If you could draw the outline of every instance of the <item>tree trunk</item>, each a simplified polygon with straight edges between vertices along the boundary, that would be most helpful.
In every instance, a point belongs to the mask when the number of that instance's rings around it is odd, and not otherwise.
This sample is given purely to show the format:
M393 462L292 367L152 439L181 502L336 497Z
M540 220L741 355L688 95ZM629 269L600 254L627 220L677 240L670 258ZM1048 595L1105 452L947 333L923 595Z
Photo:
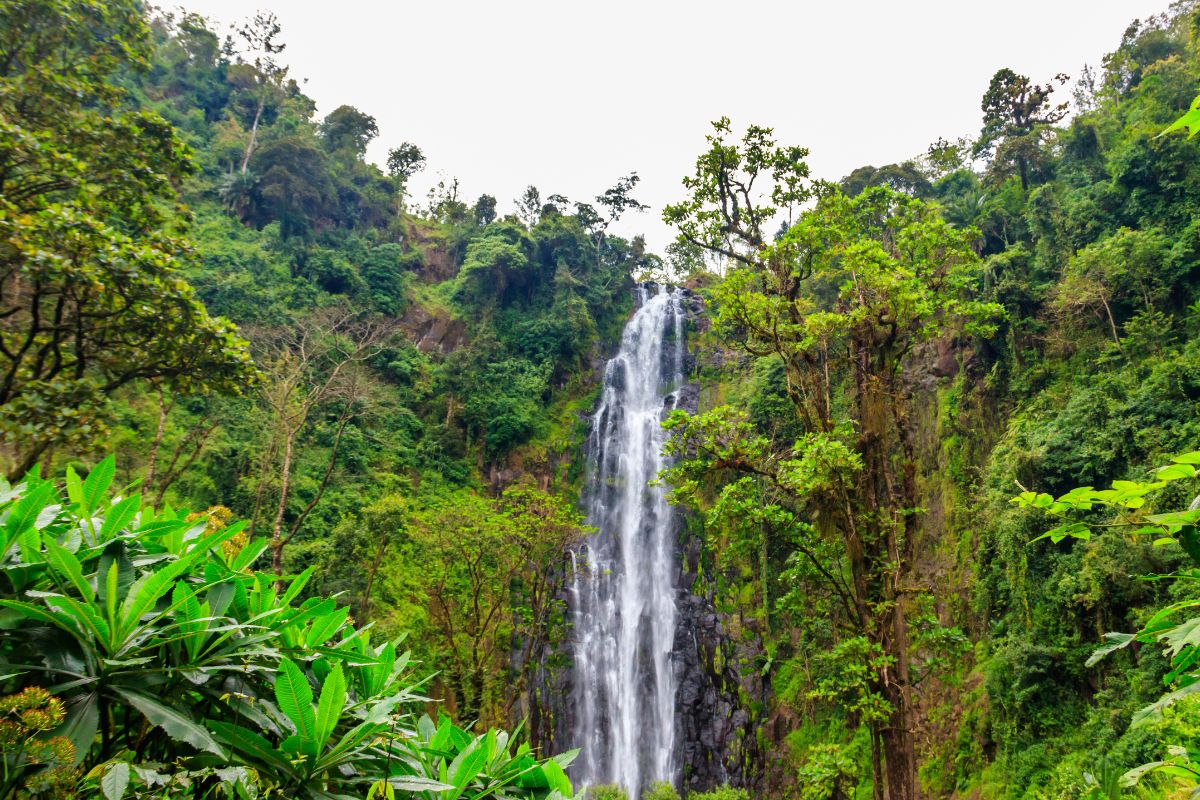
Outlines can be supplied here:
M277 577L282 575L282 556L284 544L283 531L283 523L287 501L290 490L290 469L292 464L295 433L291 431L286 431L285 438L283 459L281 464L280 491L272 531L272 566L274 573Z
M1112 311L1107 299L1101 296L1101 301L1104 308L1113 338L1118 350L1122 350L1119 336Z
M871 739L872 772L873 782L872 786L873 794L873 800L884 800L885 784L883 773L881 736L873 724L870 734Z
M159 451L165 434L165 426L168 410L161 386L158 387L159 409L157 428L148 461L144 486L146 496L148 496L153 487L156 476L156 469Z
M241 174L246 174L248 170L248 164L254 151L256 144L257 131L261 117L265 107L266 98L264 93L259 99L252 125L249 138L240 169Z
M365 624L369 613L371 594L375 577L387 547L387 538L381 535L374 559L368 566L365 588L359 606L359 622Z
M908 687L897 682L885 683L883 693L893 708L890 719L881 732L886 779L886 800L917 800L915 750L910 726L911 712L909 708Z
M17 460L14 467L9 471L7 478L11 483L15 483L19 481L34 468L41 457L49 449L50 441L43 441L36 445Z

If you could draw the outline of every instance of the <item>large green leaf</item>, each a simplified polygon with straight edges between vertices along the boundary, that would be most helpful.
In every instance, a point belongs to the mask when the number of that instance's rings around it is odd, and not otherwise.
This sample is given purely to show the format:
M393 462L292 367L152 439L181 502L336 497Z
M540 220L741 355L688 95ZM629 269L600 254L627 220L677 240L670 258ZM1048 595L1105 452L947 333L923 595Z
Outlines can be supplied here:
M94 589L84 576L81 565L75 555L59 545L51 535L45 535L44 539L47 561L57 574L69 582L80 594L84 600L90 603L96 599L96 593Z
M316 741L316 715L313 708L313 694L307 678L297 665L288 658L282 658L275 682L275 695L278 706L293 724L299 737L312 741Z
M97 565L98 585L98 592L101 602L107 604L111 602L114 608L127 594L137 577L133 564L128 555L126 543L120 540L111 542L105 546ZM109 590L109 580L110 572L115 565L116 569L111 597Z
M1178 130L1187 129L1189 139L1200 133L1200 95L1193 100L1193 101L1188 111L1161 132L1158 136L1163 136Z
M125 762L113 762L108 768L101 779L101 789L106 800L121 800L124 796L128 787L130 775L130 765Z
M0 552L1 557L10 545L21 535L33 528L41 511L53 499L54 489L53 484L47 481L29 488L9 511L5 524L4 552Z
M82 489L82 482L73 466L68 465L65 472L65 480L69 502L77 507L81 507L83 498Z
M92 604L81 602L73 598L64 596L49 596L44 599L48 607L56 613L69 615L78 625L80 638L86 640L90 632L101 646L111 651L111 629Z
M1200 647L1200 616L1188 619L1176 626L1159 634L1159 639L1166 645L1171 656L1175 656L1184 648L1189 646Z
M402 791L417 792L440 792L454 789L452 785L420 776L400 776L388 778L388 783L394 788Z
M1197 681L1160 697L1153 703L1141 709L1135 713L1131 721L1131 727L1136 728L1155 720L1161 719L1164 710L1184 697L1200 692L1200 681Z
M223 757L226 755L210 732L181 712L148 695L131 689L118 687L114 690L139 711L153 724L159 727L174 739L184 742L198 749Z
M66 701L66 717L61 725L51 733L55 736L62 736L70 741L74 749L74 760L71 766L77 765L84 760L92 746L99 726L99 698L96 692L76 695Z
M1087 660L1085 666L1089 667L1093 666L1109 654L1117 650L1127 646L1137 639L1135 634L1115 633L1105 633L1104 638L1108 640L1108 643L1096 649Z
M99 535L100 542L107 541L126 528L136 515L141 505L141 495L133 495L117 502L107 509Z
M315 567L310 566L299 575L293 578L280 601L280 605L289 605L291 601L297 597L307 583L308 583L315 571Z
M307 648L312 648L325 643L342 627L347 618L349 610L346 606L330 613L314 619L306 635L305 644Z
M71 618L64 614L58 614L43 608L26 602L9 600L0 600L0 607L8 608L28 619L33 619L53 625L60 628L73 636L78 636L78 631L72 624Z
M255 762L292 773L290 762L265 739L257 733L239 725L217 721L209 722L216 736L230 747L234 754L249 762Z
M449 766L448 771L454 790L446 795L447 800L454 800L462 794L465 789L479 774L487 763L488 755L484 749L477 746L473 746L461 752Z
M323 683L319 700L316 724L315 742L319 750L324 748L331 736L345 707L347 692L345 679L341 664L336 664L326 677Z
M553 760L545 761L541 766L542 771L552 791L557 791L565 797L570 797L573 790L569 779L562 767Z
M89 516L97 510L115 475L115 457L111 455L98 464L89 472L82 485L81 497L84 515Z

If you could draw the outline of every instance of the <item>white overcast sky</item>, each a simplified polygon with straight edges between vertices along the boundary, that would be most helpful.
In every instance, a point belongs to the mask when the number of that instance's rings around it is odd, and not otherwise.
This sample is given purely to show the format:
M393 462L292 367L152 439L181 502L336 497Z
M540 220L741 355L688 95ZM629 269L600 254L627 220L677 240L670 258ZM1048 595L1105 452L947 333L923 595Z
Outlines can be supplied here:
M862 164L884 165L922 153L932 140L979 132L979 100L995 70L1006 65L1041 82L1062 71L1076 77L1084 63L1095 64L1118 44L1128 22L1165 10L1169 0L962 0L799 2L680 0L556 0L384 2L380 0L183 0L183 6L224 25L243 20L260 7L275 10L283 26L284 58L323 114L344 103L377 117L381 134L368 156L381 164L388 148L408 139L423 148L430 165L413 187L419 198L437 177L458 177L467 202L485 192L497 196L503 214L527 185L587 201L634 169L642 177L638 197L653 208L621 222L620 233L643 233L659 253L672 236L658 218L663 205L680 198L679 178L690 170L711 120L727 114L736 126L754 123L774 127L781 143L808 146L814 175L836 180Z

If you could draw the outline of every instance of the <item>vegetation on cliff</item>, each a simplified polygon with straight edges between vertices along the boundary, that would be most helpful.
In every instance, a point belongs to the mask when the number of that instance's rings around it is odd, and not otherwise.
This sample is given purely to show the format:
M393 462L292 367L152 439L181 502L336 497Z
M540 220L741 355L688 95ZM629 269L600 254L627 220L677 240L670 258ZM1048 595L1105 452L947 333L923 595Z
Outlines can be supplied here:
M594 400L595 369L629 313L634 276L672 275L705 297L708 329L693 336L701 409L669 418L675 463L664 476L700 544L696 587L719 612L756 740L713 757L752 758L750 797L829 798L1178 796L1196 786L1200 708L1196 486L1200 421L1200 139L1196 139L1200 14L1191 1L1131 26L1097 70L1069 79L998 70L981 99L981 130L899 164L860 167L836 185L811 176L804 147L779 144L770 128L717 120L667 219L680 235L663 260L611 232L618 219L643 210L633 172L585 201L528 188L505 217L491 195L463 198L454 179L415 199L409 184L427 162L418 143L396 141L381 169L364 156L379 127L368 112L343 104L321 118L286 64L286 31L262 12L225 38L189 12L149 14L136 0L13 0L0 17L0 467L0 797L568 797L570 754L552 757L547 674L570 666L562 586L567 552L588 532L577 506L584 419Z

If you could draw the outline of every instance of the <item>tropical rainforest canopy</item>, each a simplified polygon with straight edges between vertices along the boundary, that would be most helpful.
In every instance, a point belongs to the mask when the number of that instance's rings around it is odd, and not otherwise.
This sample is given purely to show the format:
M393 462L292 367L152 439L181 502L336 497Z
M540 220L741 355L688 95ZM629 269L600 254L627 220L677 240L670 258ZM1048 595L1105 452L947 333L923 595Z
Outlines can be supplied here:
M659 478L680 513L687 588L720 621L721 641L704 666L737 710L737 733L706 751L732 786L692 773L640 792L642 798L860 800L969 797L1001 800L1192 796L1200 783L1200 138L1200 11L1192 1L1130 26L1098 68L1072 78L998 70L981 98L979 132L937 142L904 163L862 166L840 180L811 174L803 146L778 142L768 120L718 120L689 143L699 155L664 217L679 237L662 255L612 229L642 210L635 172L577 199L530 186L503 217L495 196L463 197L453 179L416 198L409 185L427 163L419 143L391 142L382 168L365 159L380 130L369 112L344 104L320 118L285 60L287 32L264 11L226 35L190 12L150 11L138 0L10 0L0 5L0 471L0 798L571 798L572 748L556 722L556 688L572 665L568 564L591 530L580 508L588 429L603 367L634 307L634 281L672 282L698 300L686 332L694 406L668 415L670 466ZM592 785L588 798L623 797L628 788Z

